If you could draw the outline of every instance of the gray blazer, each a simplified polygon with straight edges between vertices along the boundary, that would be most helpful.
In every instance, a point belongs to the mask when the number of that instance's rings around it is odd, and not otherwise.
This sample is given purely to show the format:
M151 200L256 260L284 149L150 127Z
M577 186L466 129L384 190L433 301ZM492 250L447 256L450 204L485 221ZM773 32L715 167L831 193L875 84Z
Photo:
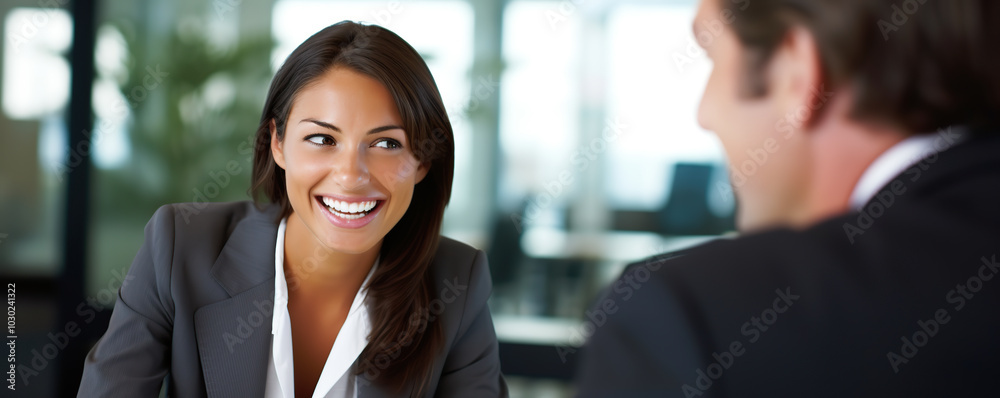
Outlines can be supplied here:
M275 269L274 262L278 209L274 205L259 211L251 202L166 205L157 210L145 229L145 239L120 289L107 331L87 355L78 397L156 397L165 380L169 397L259 397L263 395L270 347ZM444 347L435 361L426 397L495 397L508 395L499 360L498 345L487 301L492 289L485 253L462 243L443 237L431 270L437 283L435 291L452 290L441 295L444 306L432 306L432 312L442 324ZM394 397L364 375L358 379L358 397Z

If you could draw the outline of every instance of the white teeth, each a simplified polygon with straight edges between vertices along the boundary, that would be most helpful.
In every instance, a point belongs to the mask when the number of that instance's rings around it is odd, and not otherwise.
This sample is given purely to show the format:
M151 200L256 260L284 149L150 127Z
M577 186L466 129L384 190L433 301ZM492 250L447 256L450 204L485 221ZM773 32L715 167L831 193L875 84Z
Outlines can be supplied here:
M340 217L348 220L352 220L360 218L364 216L364 214L345 214L334 211L334 214Z
M322 203L339 216L348 219L355 219L363 216L377 205L378 201L349 202L336 200L326 197L322 197Z

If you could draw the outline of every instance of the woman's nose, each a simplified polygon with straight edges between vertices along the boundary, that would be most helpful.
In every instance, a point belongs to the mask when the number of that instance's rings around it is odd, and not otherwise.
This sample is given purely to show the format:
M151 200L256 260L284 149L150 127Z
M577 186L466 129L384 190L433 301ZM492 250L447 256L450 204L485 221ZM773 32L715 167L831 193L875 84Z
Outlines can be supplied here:
M337 154L333 170L334 178L339 185L346 190L352 190L365 185L369 183L369 174L364 155L357 151L347 151Z

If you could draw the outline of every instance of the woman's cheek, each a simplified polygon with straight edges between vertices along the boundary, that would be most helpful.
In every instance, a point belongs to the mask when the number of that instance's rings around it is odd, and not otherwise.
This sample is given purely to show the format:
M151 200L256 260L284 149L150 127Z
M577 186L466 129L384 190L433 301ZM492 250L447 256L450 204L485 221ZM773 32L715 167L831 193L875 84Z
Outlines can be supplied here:
M395 155L397 156L386 156L379 159L378 162L379 175L383 177L383 182L389 184L397 184L411 180L416 172L419 165L413 156Z
M411 181L419 168L420 164L414 156L408 156L403 158L399 165L397 169L397 181L402 182L407 181L405 182Z

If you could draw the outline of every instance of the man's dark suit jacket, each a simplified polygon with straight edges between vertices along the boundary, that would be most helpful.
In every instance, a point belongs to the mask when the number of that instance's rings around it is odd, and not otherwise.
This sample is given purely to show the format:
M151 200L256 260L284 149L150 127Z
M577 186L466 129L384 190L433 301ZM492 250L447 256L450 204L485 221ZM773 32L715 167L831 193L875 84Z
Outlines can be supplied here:
M166 376L169 397L263 397L269 359L274 292L277 207L271 206L262 211L249 202L218 204L184 204L161 206L146 227L145 241L127 275L115 305L108 330L87 356L79 397L156 397ZM427 396L495 397L508 395L500 369L497 340L486 302L492 290L485 253L453 240L442 238L431 272L441 299L444 305L431 307L429 314L442 323L445 348L435 361ZM365 375L358 379L358 397L410 396L408 390L399 395L384 390Z
M980 134L923 161L899 175L860 211L834 217L802 231L776 230L710 243L671 257L667 255L631 265L590 312L596 329L580 354L578 396L586 397L823 397L1000 396L1000 196L1000 134Z

